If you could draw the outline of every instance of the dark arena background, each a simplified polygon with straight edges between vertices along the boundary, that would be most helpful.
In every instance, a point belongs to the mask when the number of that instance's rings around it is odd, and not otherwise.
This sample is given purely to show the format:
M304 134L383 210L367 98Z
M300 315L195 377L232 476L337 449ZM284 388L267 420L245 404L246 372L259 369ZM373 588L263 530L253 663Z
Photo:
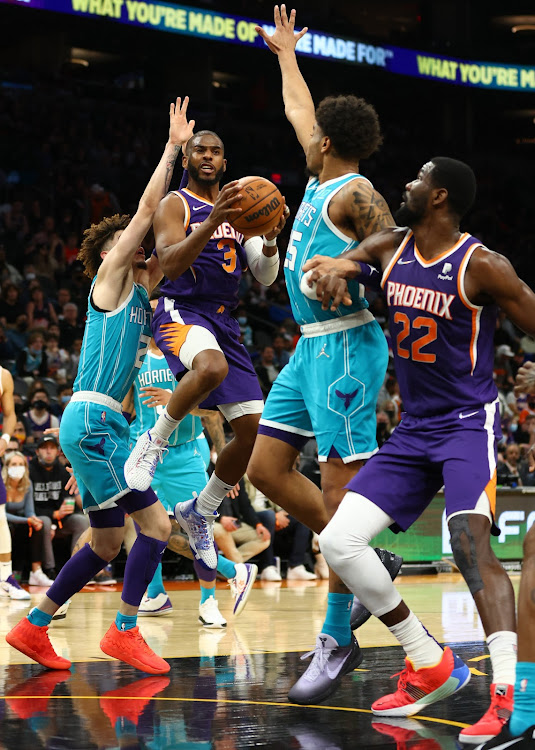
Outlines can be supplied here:
M49 412L60 421L76 376L90 283L76 258L85 228L111 213L133 213L166 141L169 103L188 94L196 129L214 129L223 139L228 166L224 182L254 174L277 184L292 213L279 242L281 268L278 280L268 289L244 275L236 314L265 395L271 386L270 373L285 366L300 334L291 314L282 267L292 223L306 184L304 155L284 114L279 65L253 27L273 25L273 4L264 0L200 0L189 6L154 0L0 0L0 364L13 374L18 421L11 448L33 460L37 439L26 415L39 380L47 392ZM371 715L371 703L394 686L389 677L403 668L403 652L385 626L373 618L357 633L365 658L326 702L306 707L288 703L287 692L307 666L298 657L312 648L323 621L328 588L322 577L287 578L289 540L274 545L283 580L269 580L260 573L244 612L234 620L227 582L217 581L218 599L228 627L208 630L198 623L198 591L190 561L165 551L162 572L174 611L164 617L143 617L139 627L150 646L172 664L169 676L149 676L102 654L98 644L119 604L126 555L122 552L105 575L73 598L67 617L53 622L49 632L56 651L74 662L70 671L48 671L8 646L3 637L47 589L32 584L28 539L13 535L13 569L32 601L0 597L0 747L8 750L147 748L154 750L266 748L316 750L371 748L430 750L460 748L459 730L477 721L488 707L490 664L484 633L473 600L453 562L444 515L444 496L440 493L407 535L384 534L375 541L405 557L398 585L405 600L439 641L452 645L472 670L471 683L459 694L435 704L414 719L383 719ZM446 155L468 162L479 183L476 202L461 227L507 258L530 288L535 287L535 183L535 19L533 2L486 0L300 0L296 5L298 27L310 27L297 60L316 103L329 94L357 94L376 106L384 137L383 147L360 167L395 211L405 186L432 156ZM524 457L535 439L535 403L515 399L511 389L518 367L535 357L535 343L501 314L495 336L495 377L500 393L503 438L499 446L497 522L501 533L491 542L518 589L524 535L535 521L535 476ZM392 357L377 407L378 437L382 443L399 422L402 407ZM384 297L370 292L370 307L391 345ZM318 462L313 446L301 455L300 470L318 484ZM55 540L55 576L71 552L65 540ZM310 574L314 569L314 552L309 540L303 563ZM182 172L178 162L170 189L178 189ZM152 234L143 243L148 254L153 250ZM255 509L254 488L247 485ZM30 354L36 367L27 369Z

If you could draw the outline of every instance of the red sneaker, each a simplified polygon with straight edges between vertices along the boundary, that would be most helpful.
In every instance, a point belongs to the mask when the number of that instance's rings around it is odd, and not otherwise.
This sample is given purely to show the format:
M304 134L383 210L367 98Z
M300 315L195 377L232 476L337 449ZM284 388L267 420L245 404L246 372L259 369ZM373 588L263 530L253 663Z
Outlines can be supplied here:
M441 750L442 746L438 740L431 736L432 732L424 728L422 724L414 719L406 718L386 718L380 722L373 721L371 725L373 729L392 738L396 743L397 750L407 750L410 746L410 750Z
M48 626L38 626L34 625L25 617L5 636L7 643L38 663L50 669L66 670L71 667L71 662L63 657L58 656L55 652L47 634Z
M38 713L47 713L49 699L58 684L68 679L72 676L70 671L66 670L61 671L45 672L35 677L31 677L22 683L18 684L7 693L5 697L7 704L18 717L23 719L27 719Z
M137 626L131 629L119 631L114 621L101 641L100 646L103 652L107 655L128 663L136 668L151 674L164 674L170 671L170 665L153 651L144 640Z
M499 735L502 729L509 719L513 710L514 685L498 684L493 683L491 686L491 704L489 708L482 718L475 724L462 730L459 736L460 741L469 744L481 744Z
M399 675L398 688L396 692L385 696L374 702L372 706L372 711L375 715L388 716L411 716L417 713L427 706L458 691L469 682L471 675L467 665L446 646L442 658L436 666L415 670L409 659L405 659L406 668Z
M169 677L147 677L123 687L107 692L101 696L100 701L101 708L108 717L114 729L118 718L126 719L137 726L139 718L144 709L155 695L163 690L169 685L170 681Z

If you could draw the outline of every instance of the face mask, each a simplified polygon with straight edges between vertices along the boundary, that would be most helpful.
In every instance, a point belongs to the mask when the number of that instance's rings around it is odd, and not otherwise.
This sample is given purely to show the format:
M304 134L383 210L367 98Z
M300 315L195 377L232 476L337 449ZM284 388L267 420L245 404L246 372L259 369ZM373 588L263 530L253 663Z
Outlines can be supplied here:
M48 406L47 402L41 399L39 399L32 402L32 407L35 409L39 410L46 409Z
M12 436L18 440L20 444L24 443L26 439L26 437L25 433L21 432L14 432Z
M22 403L16 403L15 406L15 413L18 415L20 415L24 413L26 409L24 404Z
M20 479L24 476L25 472L25 467L23 466L16 465L8 467L8 476L14 479Z
M25 277L27 281L30 281L36 278L36 274L32 272L28 272Z
M239 324L242 325L246 325L247 323L247 318L245 317L239 317L238 320Z
M66 404L71 400L71 396L69 395L63 395L61 398L61 402L64 404Z
M512 423L509 427L509 431L512 433L514 433L516 432L518 428L518 424L516 423Z

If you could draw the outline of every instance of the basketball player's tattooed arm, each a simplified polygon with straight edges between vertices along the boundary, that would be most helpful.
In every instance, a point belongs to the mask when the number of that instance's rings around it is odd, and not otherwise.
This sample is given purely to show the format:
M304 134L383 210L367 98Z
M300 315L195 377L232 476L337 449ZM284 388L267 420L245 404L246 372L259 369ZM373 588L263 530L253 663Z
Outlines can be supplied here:
M296 13L293 9L288 17L285 5L281 5L279 11L279 6L275 6L274 13L275 31L271 36L260 26L255 27L256 32L262 37L271 51L277 55L282 75L282 86L286 117L293 126L300 144L306 152L312 133L315 121L315 108L311 94L298 66L295 51L296 44L307 31L307 26L299 32L295 33L295 21Z
M343 200L349 227L356 239L360 242L379 231L395 226L395 223L385 199L367 180L358 179L350 183L344 191Z
M222 420L220 412L216 410L201 409L197 408L191 412L193 416L198 416L202 418L203 425L207 430L213 445L214 450L219 455L225 446L226 443Z
M171 522L172 530L167 545L167 547L177 554L187 558L193 560L193 554L189 545L189 540L186 534L182 530L180 526L176 521L172 520Z

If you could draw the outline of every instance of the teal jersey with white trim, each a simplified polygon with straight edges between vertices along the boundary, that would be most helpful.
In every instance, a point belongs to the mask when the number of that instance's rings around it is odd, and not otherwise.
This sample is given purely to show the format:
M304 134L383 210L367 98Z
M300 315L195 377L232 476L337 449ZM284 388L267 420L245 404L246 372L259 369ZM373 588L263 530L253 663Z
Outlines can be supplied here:
M77 376L73 386L73 391L92 391L107 395L121 403L130 388L147 352L151 336L151 326L152 314L147 291L143 286L134 283L130 294L120 307L110 312L102 312L94 308L91 300L96 278L94 277L88 301L88 310Z
M294 317L297 323L301 325L334 319L354 313L368 307L368 303L364 296L364 286L353 280L348 282L349 290L353 301L351 306L340 305L336 311L322 310L320 301L305 296L300 289L300 283L304 274L302 268L306 261L317 254L335 257L348 250L356 248L359 242L344 234L333 224L328 214L328 208L331 200L347 183L357 179L367 179L356 173L350 173L320 184L317 178L311 178L308 183L300 206L295 218L284 264L285 279Z
M135 441L143 433L154 426L164 407L160 406L150 407L142 402L147 399L140 390L143 386L152 386L164 389L172 393L176 386L176 381L169 367L163 354L159 355L149 351L134 382L134 403L136 416L130 427L130 438ZM191 441L201 434L203 430L201 419L188 414L169 437L169 446L174 447Z

